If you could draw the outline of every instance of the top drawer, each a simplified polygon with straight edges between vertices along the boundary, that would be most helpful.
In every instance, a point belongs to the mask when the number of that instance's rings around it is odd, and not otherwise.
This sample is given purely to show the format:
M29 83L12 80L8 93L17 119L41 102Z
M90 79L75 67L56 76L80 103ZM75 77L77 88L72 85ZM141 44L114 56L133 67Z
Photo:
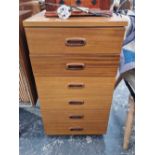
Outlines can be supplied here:
M61 54L66 54L64 53L73 54L78 54L87 53L91 54L102 53L120 53L124 34L124 29L123 27L105 28L50 28L46 27L48 28L26 28L26 33L29 49L30 51L30 55L40 55Z

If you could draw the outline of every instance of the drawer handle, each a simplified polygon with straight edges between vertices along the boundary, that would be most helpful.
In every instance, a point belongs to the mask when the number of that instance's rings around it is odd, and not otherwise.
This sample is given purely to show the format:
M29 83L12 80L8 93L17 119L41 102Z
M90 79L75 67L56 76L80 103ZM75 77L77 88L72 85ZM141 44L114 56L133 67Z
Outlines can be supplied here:
M71 131L83 131L84 129L80 127L72 127L68 129Z
M66 46L76 47L77 46L85 46L86 44L86 39L84 38L66 38L65 43Z
M84 115L70 115L69 118L72 119L83 119L84 117Z
M81 63L70 63L66 64L66 69L69 70L83 70L85 68L85 64Z
M84 88L86 86L82 83L69 83L68 86L68 88Z
M70 105L80 105L84 104L84 101L72 100L68 102Z

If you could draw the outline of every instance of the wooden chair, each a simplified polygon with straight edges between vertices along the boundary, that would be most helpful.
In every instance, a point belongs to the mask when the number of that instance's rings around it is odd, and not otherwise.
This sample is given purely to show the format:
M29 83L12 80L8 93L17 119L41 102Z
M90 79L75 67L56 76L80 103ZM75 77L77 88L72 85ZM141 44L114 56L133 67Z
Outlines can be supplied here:
M116 82L115 87L116 88L122 79L124 80L126 85L128 88L130 92L129 98L128 101L128 107L129 107L127 116L125 125L124 138L123 147L125 150L128 149L129 142L131 133L134 120L135 108L135 69L133 69L124 73L119 76Z

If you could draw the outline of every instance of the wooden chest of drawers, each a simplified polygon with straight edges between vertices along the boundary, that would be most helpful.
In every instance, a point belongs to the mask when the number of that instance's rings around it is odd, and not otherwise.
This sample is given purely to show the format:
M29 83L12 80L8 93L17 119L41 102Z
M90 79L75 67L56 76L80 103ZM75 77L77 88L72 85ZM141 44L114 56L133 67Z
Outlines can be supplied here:
M114 83L119 61L119 57L125 29L127 23L123 18L119 17L104 18L100 17L74 17L63 21L57 18L48 18L44 17L44 12L40 13L24 21L26 35L30 52L30 57L38 91L41 104L41 110L44 127L46 134L51 135L65 135L101 134L106 133L112 99Z

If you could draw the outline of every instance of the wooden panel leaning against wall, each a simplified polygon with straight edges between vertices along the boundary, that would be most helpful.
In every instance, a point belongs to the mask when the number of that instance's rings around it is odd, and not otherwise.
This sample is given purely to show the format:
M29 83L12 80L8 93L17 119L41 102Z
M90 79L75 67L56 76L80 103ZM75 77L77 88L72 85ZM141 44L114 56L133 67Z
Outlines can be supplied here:
M40 12L40 11L45 9L44 1L34 0L20 0L19 3L19 10L31 10L32 11L32 15L36 14L36 13Z
M36 87L32 70L29 58L29 53L27 45L27 42L25 37L25 33L23 27L22 21L27 18L31 16L32 15L32 11L30 10L24 10L19 12L19 61L20 65L19 72L19 99L20 105L26 104L27 105L35 105L38 97L36 89Z

